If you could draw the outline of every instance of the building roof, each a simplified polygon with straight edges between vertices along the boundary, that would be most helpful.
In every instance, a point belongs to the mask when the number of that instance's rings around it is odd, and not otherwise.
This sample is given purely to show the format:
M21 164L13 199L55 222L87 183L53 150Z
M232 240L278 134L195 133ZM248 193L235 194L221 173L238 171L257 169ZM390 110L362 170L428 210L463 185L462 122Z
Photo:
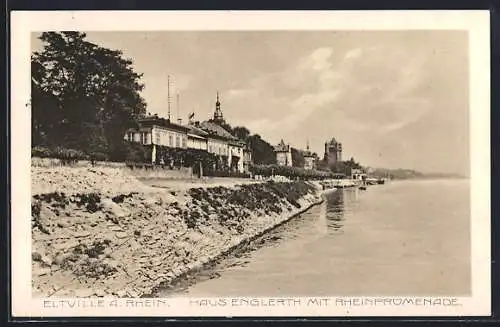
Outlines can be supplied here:
M334 138L336 137L331 137L333 138L329 141L326 142L329 144L340 144L340 142L339 142Z
M288 152L290 150L290 146L289 145L284 143L283 138L278 145L274 147L275 152Z
M140 120L139 123L141 127L150 127L155 126L164 127L173 130L175 130L183 132L187 132L189 129L185 126L171 122L169 119L162 118L155 116L146 118Z
M239 147L245 147L246 145L247 144L243 141L238 139L234 140L230 140L228 143L231 145Z
M205 131L200 127L196 125L190 124L185 126L189 129L188 133L202 137L204 137L208 136L208 132Z
M214 136L228 140L232 140L234 141L239 140L235 137L225 129L219 125L215 123L207 121L205 121L200 123L200 128L207 132L209 136Z

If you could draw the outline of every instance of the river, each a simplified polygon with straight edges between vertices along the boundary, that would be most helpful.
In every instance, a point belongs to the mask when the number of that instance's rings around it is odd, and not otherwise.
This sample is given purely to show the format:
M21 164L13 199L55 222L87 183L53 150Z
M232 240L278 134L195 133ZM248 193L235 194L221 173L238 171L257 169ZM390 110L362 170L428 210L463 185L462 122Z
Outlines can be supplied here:
M467 296L471 295L469 216L469 182L465 180L427 180L423 181L401 181L368 187L368 190L348 189L327 193L323 202L266 235L253 250L222 261L203 277L199 277L196 283L185 288L176 295L197 296L380 296L386 295L413 296Z

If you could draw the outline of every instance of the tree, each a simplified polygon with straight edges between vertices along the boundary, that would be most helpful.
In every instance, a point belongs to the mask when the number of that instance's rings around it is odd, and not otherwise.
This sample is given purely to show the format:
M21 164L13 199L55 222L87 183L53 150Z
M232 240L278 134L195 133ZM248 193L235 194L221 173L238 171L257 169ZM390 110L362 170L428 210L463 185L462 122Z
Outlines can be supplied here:
M264 140L263 140L259 134L255 134L248 137L248 143L251 149L252 153L253 162L256 164L276 164L276 156L274 151L274 147Z
M356 160L352 157L347 161L345 163L349 168L354 169L362 169L362 167L358 162L354 161Z
M305 159L303 153L298 149L292 147L291 149L292 161L294 167L304 167L305 161Z
M41 144L64 146L89 152L94 151L107 151L112 153L122 146L125 130L136 125L136 120L146 113L146 103L139 93L145 87L140 82L141 75L134 72L131 60L123 59L121 51L107 49L86 41L86 33L74 32L45 32L39 37L44 43L43 51L33 53L31 60L32 74L32 97L31 101L34 133L33 139L34 145Z
M246 141L247 141L251 134L251 133L246 127L240 126L238 126L233 129L234 136L235 136L241 140Z
M359 163L355 161L353 157L352 156L349 160L336 162L335 164L330 165L329 169L333 172L347 175L351 175L353 169L362 169L362 167Z

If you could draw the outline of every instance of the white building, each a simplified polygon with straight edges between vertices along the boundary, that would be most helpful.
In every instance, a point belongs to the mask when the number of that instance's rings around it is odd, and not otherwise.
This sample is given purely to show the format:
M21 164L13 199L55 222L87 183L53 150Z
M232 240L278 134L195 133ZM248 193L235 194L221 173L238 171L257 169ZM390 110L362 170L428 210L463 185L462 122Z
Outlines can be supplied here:
M209 121L205 121L200 124L200 127L208 133L207 140L208 148L208 152L223 156L227 156L227 165L231 170L235 170L239 172L244 172L244 152L245 144L239 140L217 123Z
M293 165L290 145L287 144L286 145L282 139L281 141L277 146L276 145L274 150L276 154L276 160L278 165L285 166L291 166Z
M208 133L203 130L199 127L199 123L197 124L191 124L187 126L189 130L187 134L187 147L191 149L194 149L208 151L208 141L207 139Z
M365 178L366 180L366 173L361 169L352 169L351 172L351 179L356 180L363 180Z
M173 148L187 148L188 134L189 129L187 127L173 123L166 119L154 116L149 118L144 119L139 122L140 126L138 129L131 129L127 131L124 137L125 140L146 145L152 145L152 156L151 161L153 163L159 160L157 157L157 146L163 146Z
M315 165L316 158L310 150L309 143L310 142L307 142L306 151L304 151L302 152L304 159L304 169L309 170L313 170L316 168Z

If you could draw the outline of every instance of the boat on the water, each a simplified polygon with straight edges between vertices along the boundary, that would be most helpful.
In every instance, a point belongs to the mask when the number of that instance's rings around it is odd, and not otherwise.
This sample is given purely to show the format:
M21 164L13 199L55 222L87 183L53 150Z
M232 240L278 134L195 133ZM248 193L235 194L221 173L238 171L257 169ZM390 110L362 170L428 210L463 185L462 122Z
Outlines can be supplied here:
M359 190L367 190L367 187L363 185L359 187Z
M377 184L385 184L385 180L383 179L379 179L378 181L377 179Z

